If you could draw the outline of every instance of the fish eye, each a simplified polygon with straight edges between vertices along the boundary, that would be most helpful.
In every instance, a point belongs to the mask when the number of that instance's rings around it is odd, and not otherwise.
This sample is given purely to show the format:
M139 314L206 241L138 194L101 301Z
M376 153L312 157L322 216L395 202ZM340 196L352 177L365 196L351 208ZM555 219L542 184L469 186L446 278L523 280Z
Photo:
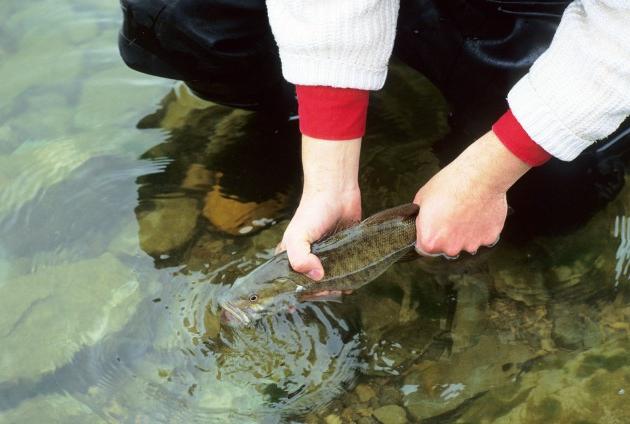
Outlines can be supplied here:
M249 297L249 301L252 302L252 303L257 301L258 299L258 295L256 294L251 294Z

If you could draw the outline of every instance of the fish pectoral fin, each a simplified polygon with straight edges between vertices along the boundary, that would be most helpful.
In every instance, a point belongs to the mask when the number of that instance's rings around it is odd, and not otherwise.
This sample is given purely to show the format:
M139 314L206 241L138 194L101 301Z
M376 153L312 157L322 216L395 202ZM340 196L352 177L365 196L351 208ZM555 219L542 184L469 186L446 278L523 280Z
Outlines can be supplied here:
M300 295L300 301L323 302L333 302L342 303L343 293L342 291L333 291L327 290L322 292L315 292L305 293Z
M384 222L391 220L395 218L399 218L403 219L417 216L419 210L419 206L413 203L409 203L385 210L375 214L367 218L362 222L365 224L374 224Z

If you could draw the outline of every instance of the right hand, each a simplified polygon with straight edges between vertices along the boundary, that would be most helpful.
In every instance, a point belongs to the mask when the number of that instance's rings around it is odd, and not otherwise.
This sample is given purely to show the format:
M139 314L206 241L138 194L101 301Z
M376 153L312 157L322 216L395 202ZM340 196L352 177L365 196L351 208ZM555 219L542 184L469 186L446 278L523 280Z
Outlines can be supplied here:
M320 140L303 135L302 142L302 161L304 173L304 187L300 203L285 232L277 251L287 250L290 265L297 272L303 273L314 280L321 280L325 274L320 260L311 251L311 244L337 229L347 226L361 219L361 198L358 183L358 173L361 139L340 141Z
M360 192L358 188L349 192L320 191L303 193L299 206L289 224L277 249L278 253L286 249L291 266L296 272L303 273L313 280L322 280L324 272L321 262L311 251L311 244L339 228L343 228L361 220L361 203Z

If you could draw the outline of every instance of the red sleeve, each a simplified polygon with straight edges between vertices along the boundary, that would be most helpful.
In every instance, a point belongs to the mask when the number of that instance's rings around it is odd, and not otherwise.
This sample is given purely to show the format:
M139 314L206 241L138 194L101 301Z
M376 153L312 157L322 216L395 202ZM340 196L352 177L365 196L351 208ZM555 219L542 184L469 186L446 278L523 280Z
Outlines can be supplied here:
M367 109L369 101L369 91L365 90L319 86L308 86L296 85L296 91L298 102L298 112L300 120L300 131L305 135L315 138L330 140L349 140L362 137L365 132Z
M499 139L513 154L524 162L531 166L537 166L545 164L552 156L536 143L526 132L514 116L509 108L508 111L493 125L492 130Z

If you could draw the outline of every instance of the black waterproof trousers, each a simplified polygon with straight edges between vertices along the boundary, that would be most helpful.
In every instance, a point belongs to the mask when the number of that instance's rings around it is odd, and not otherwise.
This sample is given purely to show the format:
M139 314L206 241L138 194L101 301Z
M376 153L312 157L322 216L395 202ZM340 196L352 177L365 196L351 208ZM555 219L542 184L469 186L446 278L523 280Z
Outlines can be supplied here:
M525 74L536 59L549 46L568 0L401 0L394 55L429 78L441 91L449 103L451 114L448 140L433 147L444 164L451 160L463 147L484 133L507 108L506 96L511 87ZM121 0L124 21L119 40L120 54L128 66L142 72L183 81L200 96L218 103L245 108L291 112L295 110L294 89L282 79L278 52L268 23L265 0ZM557 204L565 197L566 207L575 210L580 202L600 205L611 199L622 187L624 162L620 158L630 150L630 126L628 121L608 139L593 146L570 164L554 160L526 176L525 180L539 180L539 184L521 184L513 189L512 206L517 207L521 198L525 207L532 208L531 198L540 197L544 189ZM565 222L561 212L554 221L545 205L541 204L541 215L547 224ZM582 191L571 193L566 187L572 187Z

